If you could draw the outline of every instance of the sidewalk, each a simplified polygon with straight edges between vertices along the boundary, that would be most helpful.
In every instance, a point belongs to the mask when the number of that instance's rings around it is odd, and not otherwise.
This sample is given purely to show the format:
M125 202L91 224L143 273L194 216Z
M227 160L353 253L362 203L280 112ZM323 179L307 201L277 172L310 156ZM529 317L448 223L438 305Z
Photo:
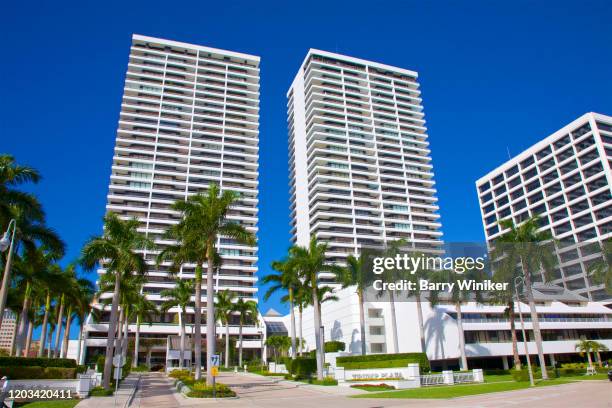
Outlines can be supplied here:
M105 397L90 397L83 400L76 405L77 408L92 408L115 407L125 407L130 397L135 391L140 375L139 373L130 373L120 384L119 388L115 394L116 395Z

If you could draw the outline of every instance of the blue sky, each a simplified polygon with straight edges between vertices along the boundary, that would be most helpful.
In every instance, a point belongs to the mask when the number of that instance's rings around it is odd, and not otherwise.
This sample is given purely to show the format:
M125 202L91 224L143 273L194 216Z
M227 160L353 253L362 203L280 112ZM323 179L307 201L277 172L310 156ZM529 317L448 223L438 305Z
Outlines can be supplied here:
M444 238L449 241L481 241L483 237L474 181L506 160L508 152L516 154L586 112L612 113L612 3L608 1L410 1L206 2L164 2L153 0L138 2L5 2L0 22L3 49L0 67L0 152L12 153L18 161L39 168L45 179L31 190L38 194L47 211L49 224L60 232L68 244L68 260L76 258L85 239L100 232L131 35L135 33L261 55L260 212L260 276L268 272L270 262L283 256L289 244L286 121L286 92L309 47L318 48L419 71L440 203ZM287 310L274 297L262 307Z

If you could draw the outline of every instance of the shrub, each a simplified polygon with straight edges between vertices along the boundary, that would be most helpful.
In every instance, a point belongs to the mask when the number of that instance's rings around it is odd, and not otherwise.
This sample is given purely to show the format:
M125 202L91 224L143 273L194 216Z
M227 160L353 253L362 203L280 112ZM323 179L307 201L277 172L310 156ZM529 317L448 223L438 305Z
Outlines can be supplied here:
M322 380L312 379L309 383L316 385L329 386L333 386L338 385L338 381L335 378L331 377L326 377Z
M418 363L421 372L426 372L430 370L429 362L426 353L398 353L396 354L381 354L349 356L338 357L336 360L336 364L347 369L360 369L405 367L411 363Z
M113 391L112 389L106 390L104 387L100 386L96 386L90 390L90 394L88 394L92 397L101 397L113 395Z
M316 359L307 357L298 357L292 360L287 358L286 362L286 367L290 374L291 374L297 379L302 379L309 378L316 370L317 366Z
M86 372L88 368L87 365L78 365L76 369L76 373L78 374L82 374Z
M187 377L191 376L191 374L189 370L184 369L180 369L178 370L174 370L169 373L168 376L172 378L179 379L183 377Z
M56 358L41 358L19 357L0 357L0 367L9 367L13 366L24 367L29 367L33 366L38 367L52 367L75 368L77 367L76 360L72 359Z
M511 371L516 371L518 370L514 370L494 369L489 369L487 370L483 370L483 374L486 375L507 375L511 374Z
M529 374L527 369L522 369L520 370L512 370L512 377L514 381L521 382L528 382L529 380ZM536 370L534 366L533 375L534 373L534 379L541 379L541 372L540 370Z
M10 366L8 367L0 367L0 377L6 376L10 379L72 379L76 378L76 368L50 367L22 366L24 367Z
M132 366L131 371L136 372L148 372L149 370L148 366L144 365L138 365L137 367L133 367Z
M325 342L324 347L326 353L331 352L335 352L344 351L345 349L345 343L340 341L328 341L330 342Z
M188 397L197 398L213 398L213 387L215 391L215 397L220 398L232 397L236 396L235 392L230 389L227 385L220 383L216 383L215 387L206 385L205 382L198 382L189 387L192 389L187 394Z
M105 360L105 356L101 355L99 356L98 357L96 363L96 368L97 372L102 373L103 373L104 369Z

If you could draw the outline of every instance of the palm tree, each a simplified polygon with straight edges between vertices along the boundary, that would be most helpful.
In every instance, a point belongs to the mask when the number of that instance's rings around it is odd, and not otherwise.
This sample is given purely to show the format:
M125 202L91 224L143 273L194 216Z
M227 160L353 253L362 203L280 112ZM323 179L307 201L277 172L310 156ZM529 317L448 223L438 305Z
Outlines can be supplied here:
M186 337L185 322L187 315L187 308L191 303L191 298L193 294L193 290L194 286L192 281L178 278L175 282L176 282L173 288L164 290L159 293L164 300L161 306L161 311L166 312L173 307L177 307L179 310L180 324L181 322L180 333L181 338L180 351L181 357L179 363L179 368L183 368L186 343Z
M357 292L360 311L360 325L361 347L361 354L366 355L365 317L364 304L364 292L368 285L369 280L366 272L364 269L364 261L362 256L358 257L358 258L352 255L349 255L346 260L346 267L343 268L339 277L339 281L342 283L342 287L355 286L356 294Z
M303 282L294 294L295 302L298 308L298 317L299 337L300 341L299 348L299 355L302 356L304 347L303 334L303 312L304 308L310 304L312 300L311 294L309 288L305 282Z
M591 347L592 351L596 354L599 367L601 368L603 364L601 356L601 352L609 351L608 347L605 345L599 342L595 341L593 341Z
M253 319L257 319L258 311L257 307L257 303L253 301L245 301L242 297L234 304L234 311L238 313L239 317L239 367L242 367L242 360L243 350L242 337L243 327L249 320Z
M142 289L136 297L134 302L132 304L132 312L136 319L136 326L134 346L134 357L132 360L132 367L137 367L138 365L139 348L140 338L140 331L141 323L144 321L151 325L153 320L154 316L158 314L158 310L155 303L147 299L146 295L142 294ZM125 340L127 345L127 335Z
M206 291L207 307L207 328L206 339L207 367L210 367L212 356L215 352L214 293L213 271L214 273L217 241L220 236L228 237L240 244L255 245L256 241L254 235L243 226L239 224L228 220L228 213L240 197L237 193L227 190L221 191L219 185L211 184L206 194L198 194L190 196L184 201L176 201L172 207L175 211L179 211L182 215L181 221L167 230L167 237L179 243L165 248L159 255L158 260L166 260L171 259L176 266L186 263L195 263L195 346L196 362L195 379L201 379L201 291L203 264L207 264L207 287ZM208 368L206 378L207 385L211 385L213 380L212 373Z
M610 238L601 244L601 252L602 256L600 259L589 266L589 273L592 274L592 281L598 284L603 284L608 293L612 293L612 238Z
M235 294L227 289L217 293L217 301L216 310L218 314L218 320L220 320L222 324L225 324L225 368L229 368L229 358L230 350L229 331L230 317L235 308L234 301L236 298Z
M15 187L27 183L38 183L41 177L38 171L33 168L16 164L13 156L4 154L0 155L0 229L4 232L13 214L13 208L20 208L26 214L28 218L39 221L44 221L44 213L41 205L34 195L13 189Z
M517 266L517 260L507 255L504 259L498 260L494 263L493 281L507 284L505 290L494 291L490 296L490 300L494 303L503 304L506 306L504 310L504 315L508 317L510 327L512 343L512 348L514 367L517 371L521 369L521 363L518 351L518 340L516 326L516 319L515 306L520 307L520 305L515 305L515 301L514 282L517 276L520 276L520 270Z
M272 284L265 293L263 301L267 301L271 295L280 290L287 290L288 294L287 300L289 304L290 311L291 335L291 342L292 358L295 358L297 354L296 337L295 310L294 312L295 299L294 296L296 291L303 285L295 265L289 260L283 261L274 261L271 266L275 272L267 275L263 279L263 284Z
M520 264L524 280L524 289L529 306L533 330L543 379L548 379L548 374L546 368L546 363L543 351L542 338L538 317L532 290L532 274L542 270L541 276L545 281L552 272L556 263L556 257L549 245L542 244L553 240L550 232L539 232L539 217L535 215L516 227L511 219L499 221L501 228L507 231L494 242L494 259L499 259L506 256Z
M112 367L113 347L117 325L117 314L121 279L132 274L144 275L148 269L143 255L137 251L148 248L152 248L153 244L148 238L137 230L140 224L137 219L123 220L110 211L104 218L104 235L90 239L83 248L81 262L85 269L92 270L100 261L106 269L106 274L112 274L115 279L105 356L105 362L103 378L103 385L106 389L110 389L110 383Z
M312 236L308 247L295 246L290 249L290 258L293 265L298 271L301 277L307 284L310 289L311 296L314 312L314 322L317 364L317 378L323 381L323 359L324 347L321 343L321 306L319 296L319 274L324 271L335 273L339 273L339 268L335 265L328 263L326 258L327 244L323 243L318 243L316 237Z
M52 306L52 302L57 295L59 294L64 283L61 266L55 264L50 265L48 270L44 277L45 293L44 312L40 340L41 338L41 346L38 351L38 357L42 357L44 352L44 345L47 338L47 334L52 335L52 331L48 332L47 328L53 320L54 316L50 316L53 312ZM49 350L51 346L51 343L49 343Z
M72 318L77 316L77 312L82 308L86 308L90 305L83 305L82 302L90 301L95 291L93 283L89 280L85 278L80 278L76 275L70 276L70 286L66 293L68 304L66 318L66 323L63 340L62 351L62 357L66 359L68 348L69 336Z
M590 354L593 350L595 341L590 340L582 339L575 345L575 349L578 351L581 356L583 356L586 354L588 361L589 368L593 369L592 359Z
M77 364L82 364L84 353L82 357L84 326L87 318L92 312L92 304L94 303L95 295L95 287L88 281L89 285L79 280L79 290L75 308L75 316L79 323L79 334L77 352Z
M465 338L462 319L462 304L471 301L482 302L482 293L479 291L462 290L456 283L449 292L439 291L430 291L430 303L433 308L439 302L440 296L447 297L455 306L457 318L456 320L457 324L459 345L461 370L468 370L468 365L465 347ZM454 282L459 278L467 281L472 280L479 282L485 277L483 271L478 269L468 269L459 275L453 270L443 269L438 271L433 272L431 276L433 282Z

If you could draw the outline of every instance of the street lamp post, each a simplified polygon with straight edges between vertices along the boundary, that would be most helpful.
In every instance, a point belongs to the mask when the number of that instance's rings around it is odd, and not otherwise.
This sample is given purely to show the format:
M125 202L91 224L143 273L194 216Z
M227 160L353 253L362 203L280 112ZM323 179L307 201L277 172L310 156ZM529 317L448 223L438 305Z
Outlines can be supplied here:
M528 347L523 317L521 309L520 300L518 292L519 284L520 283L524 285L524 278L521 276L517 276L514 281L516 299L519 315L524 346L526 358L528 369L528 373L531 386L535 386L533 374Z
M8 251L2 283L0 289L0 326L1 326L5 310L10 280L10 273L14 246L14 242L16 227L16 223L15 219L11 219L6 231L0 240L0 252ZM10 235L11 225L13 229Z

